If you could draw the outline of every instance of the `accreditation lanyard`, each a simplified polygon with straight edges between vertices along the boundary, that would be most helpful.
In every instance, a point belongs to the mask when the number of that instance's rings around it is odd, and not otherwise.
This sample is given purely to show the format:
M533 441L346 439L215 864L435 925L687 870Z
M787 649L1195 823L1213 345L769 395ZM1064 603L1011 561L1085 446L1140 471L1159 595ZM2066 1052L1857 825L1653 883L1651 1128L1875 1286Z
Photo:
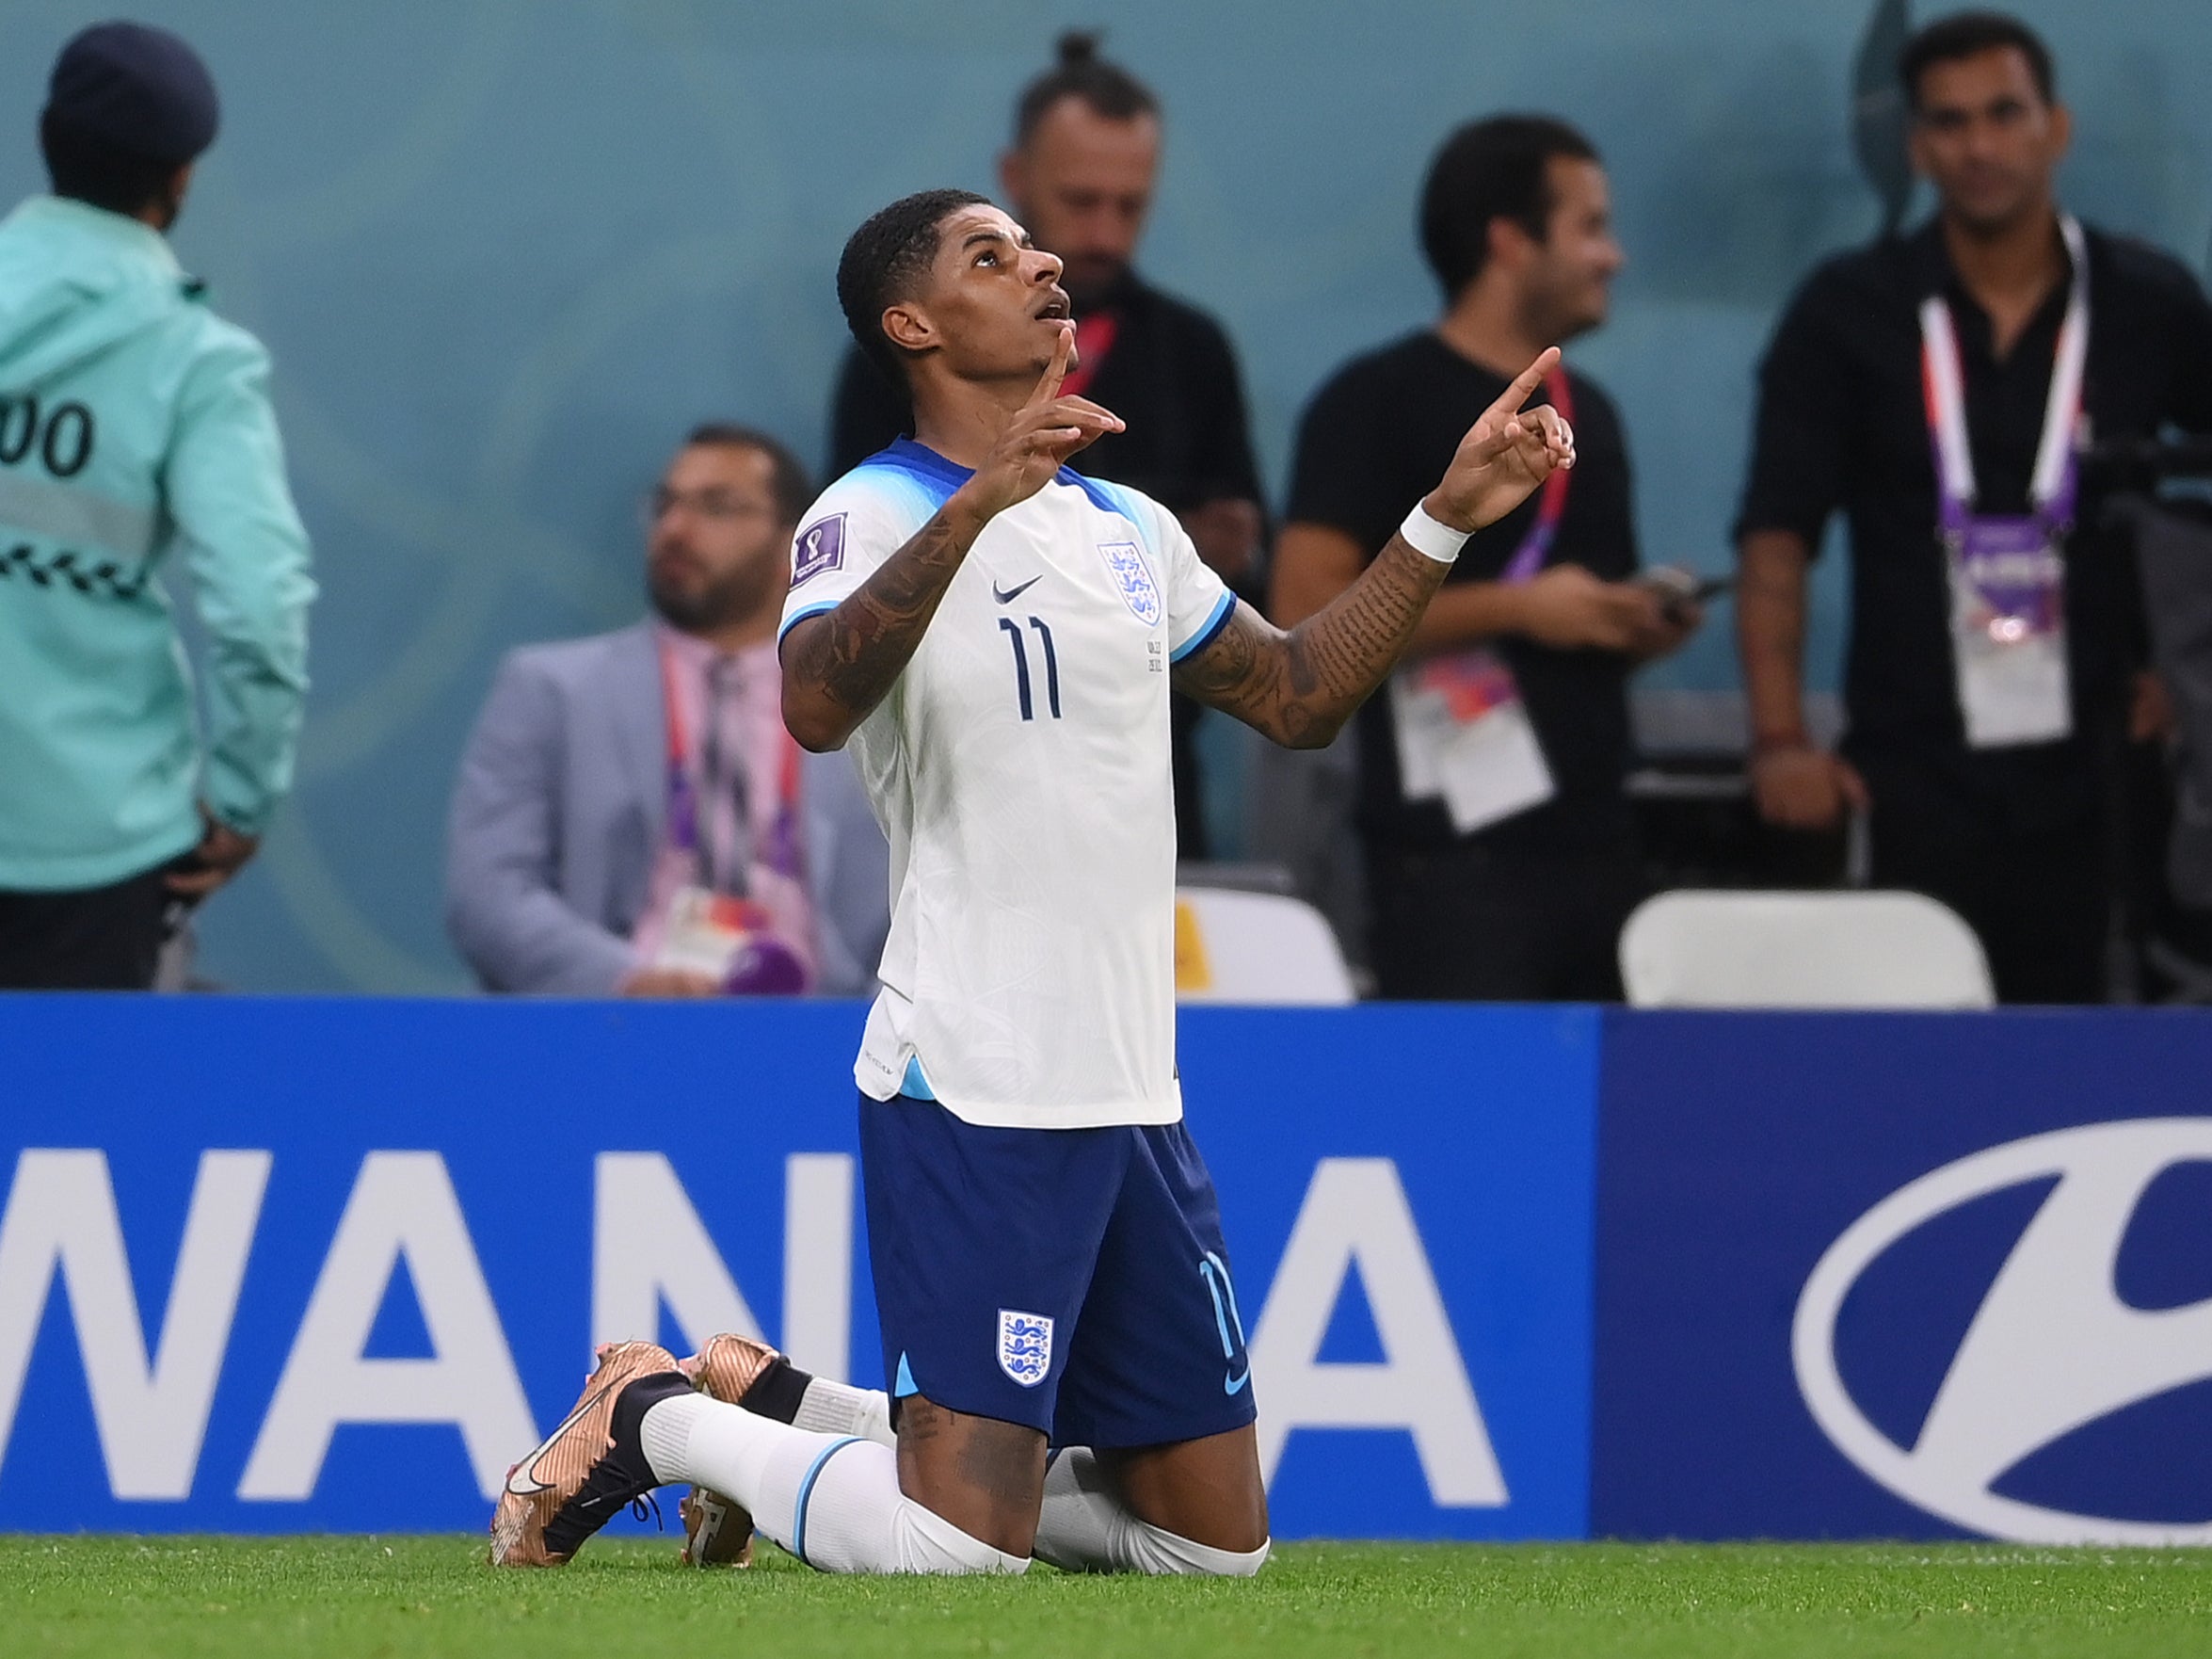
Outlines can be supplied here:
M1543 567L1552 546L1565 510L1572 474L1570 469L1556 466L1542 484L1535 519L1499 579L1511 585L1531 580ZM1544 383L1547 399L1562 419L1572 427L1572 397L1564 369L1555 366L1547 376Z
M2025 516L1976 512L1978 491L1966 426L1963 362L1948 304L1941 295L1928 297L1920 308L1924 399L1937 478L1938 525L1948 569L1954 671L1964 736L1972 749L1991 749L2061 740L2072 731L2072 698L2066 633L2062 546L2077 507L2077 451L2089 326L2088 266L2079 224L2069 217L2060 226L2073 267L2072 292L2060 331Z
M1552 799L1556 787L1512 668L1489 645L1434 654L1392 677L1390 694L1401 788L1408 801L1440 800L1456 833L1467 834ZM1542 569L1555 542L1567 502L1570 472L1555 467L1542 486L1535 517L1498 580L1507 584L1524 584ZM1556 367L1545 379L1550 405L1572 426L1572 399L1564 371Z
M2076 431L2079 425L2089 329L2089 274L2083 234L2077 219L2062 217L2060 229L2073 266L2072 293L2059 336L2030 489L2031 514L2057 539L2072 526L2077 489ZM1948 542L1957 543L1972 518L1978 489L1966 426L1963 363L1949 305L1940 294L1929 297L1920 306L1924 402L1937 473L1940 529Z
M1120 317L1113 309L1091 312L1076 320L1077 366L1068 372L1061 384L1063 395L1077 396L1085 395L1117 339Z
M694 778L679 682L681 670L675 652L664 644L660 652L666 741L666 815L668 842L675 850L689 860L704 884L714 885L705 854L700 791ZM777 873L796 879L802 867L797 830L797 814L802 765L796 743L786 733L779 749L777 811L761 862ZM742 817L749 813L749 803L741 797L734 808ZM732 872L742 893L747 884L745 871ZM710 705L706 714L711 720L716 712ZM750 833L749 821L741 826Z

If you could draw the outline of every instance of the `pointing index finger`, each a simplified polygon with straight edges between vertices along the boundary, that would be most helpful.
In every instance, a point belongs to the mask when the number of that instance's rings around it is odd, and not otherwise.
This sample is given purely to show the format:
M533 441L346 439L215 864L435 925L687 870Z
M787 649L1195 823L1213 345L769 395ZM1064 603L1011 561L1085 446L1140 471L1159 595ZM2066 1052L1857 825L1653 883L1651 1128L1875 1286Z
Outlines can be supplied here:
M1561 360L1561 352L1556 346L1545 349L1531 364L1522 372L1492 406L1491 412L1501 417L1510 416L1517 412Z
M1061 330L1052 356L1031 399L1032 406L1041 406L1057 396L1061 386L1070 367L1076 330L1070 320Z

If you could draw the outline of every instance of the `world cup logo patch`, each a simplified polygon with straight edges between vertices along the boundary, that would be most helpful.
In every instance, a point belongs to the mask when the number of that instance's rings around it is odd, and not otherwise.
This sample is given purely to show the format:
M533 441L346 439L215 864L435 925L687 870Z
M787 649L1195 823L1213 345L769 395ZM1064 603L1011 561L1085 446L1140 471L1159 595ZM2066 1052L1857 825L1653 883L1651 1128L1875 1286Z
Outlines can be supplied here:
M1133 542L1118 541L1098 544L1125 601L1133 614L1148 627L1158 624L1162 614L1161 595L1139 548Z
M791 586L794 588L824 572L842 569L846 514L839 513L805 527L794 540Z
M998 1362L1004 1373L1022 1388L1034 1388L1045 1380L1050 1369L1053 1319L1045 1315L1002 1309L999 1312L998 1337Z

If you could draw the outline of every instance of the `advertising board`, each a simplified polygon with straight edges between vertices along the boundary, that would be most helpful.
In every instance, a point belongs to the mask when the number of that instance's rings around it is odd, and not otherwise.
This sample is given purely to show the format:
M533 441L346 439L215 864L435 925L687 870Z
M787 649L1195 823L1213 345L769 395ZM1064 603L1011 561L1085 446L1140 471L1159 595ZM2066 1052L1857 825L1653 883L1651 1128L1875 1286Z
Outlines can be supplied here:
M1851 1016L1639 1014L1608 1021L1601 1121L1593 1525L1597 1534L1636 1538L1994 1537L2038 1543L2212 1543L2212 1023L2199 1013L2113 1010Z
M0 1021L0 1529L281 1531L481 1528L505 1470L569 1408L595 1339L657 1333L679 1351L720 1328L762 1332L819 1373L881 1382L856 1169L855 1007L56 998L8 998ZM1220 1186L1279 1537L1578 1537L1587 1528L1593 1146L1598 1020L1593 1011L1380 1007L1317 1011L1191 1010L1180 1045L1192 1125Z

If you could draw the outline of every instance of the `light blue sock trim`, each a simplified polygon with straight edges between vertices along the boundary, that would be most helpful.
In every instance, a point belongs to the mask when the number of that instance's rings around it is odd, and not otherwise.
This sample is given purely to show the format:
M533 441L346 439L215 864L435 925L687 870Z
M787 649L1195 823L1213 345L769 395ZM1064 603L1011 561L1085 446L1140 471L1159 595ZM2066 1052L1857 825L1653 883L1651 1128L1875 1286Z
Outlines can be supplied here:
M934 1102L938 1099L928 1083L917 1055L910 1056L902 1077L900 1087L902 1093L912 1099Z
M793 1552L802 1562L809 1567L813 1565L807 1557L805 1546L806 1520L811 1493L820 1474L831 1458L845 1447L859 1442L859 1437L843 1437L823 1450L813 1461L803 1479L797 1495L794 1511Z
M913 1377L906 1355L903 1351L898 1361L893 1393L895 1398L904 1398L918 1394L921 1391Z

